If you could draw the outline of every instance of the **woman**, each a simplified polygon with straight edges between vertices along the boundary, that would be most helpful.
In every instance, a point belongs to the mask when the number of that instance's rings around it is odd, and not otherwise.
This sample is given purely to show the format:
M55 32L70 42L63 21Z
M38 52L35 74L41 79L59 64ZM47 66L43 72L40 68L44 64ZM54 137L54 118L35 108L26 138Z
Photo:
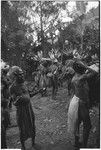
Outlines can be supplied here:
M95 72L86 67L80 62L74 62L73 65L73 69L75 70L75 74L72 80L72 83L74 91L74 95L70 103L68 111L68 131L72 133L74 135L75 141L75 149L78 149L80 147L79 136L79 127L81 122L83 122L83 138L82 147L86 148L87 146L87 145L89 134L91 127L91 123L89 113L89 88L87 80L89 77L90 76L94 75ZM89 73L85 73L85 71L88 69L90 71Z
M16 111L17 121L20 133L20 137L22 148L23 149L25 150L25 146L24 144L27 139L31 137L32 139L32 144L34 147L35 141L35 118L31 104L30 100L30 96L29 95L28 90L24 82L24 76L22 71L19 67L15 66L13 66L9 72L9 75L13 81L11 86L10 87L10 93L13 99L14 104L16 107Z

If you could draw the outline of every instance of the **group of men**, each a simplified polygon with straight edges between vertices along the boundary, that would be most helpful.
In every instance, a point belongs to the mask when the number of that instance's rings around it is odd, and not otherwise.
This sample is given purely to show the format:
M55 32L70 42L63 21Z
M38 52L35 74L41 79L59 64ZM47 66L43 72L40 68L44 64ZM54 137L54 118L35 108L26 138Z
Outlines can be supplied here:
M41 91L42 96L45 95L46 95L47 91L48 86L49 87L52 87L52 98L53 98L55 97L58 86L58 64L55 62L51 62L51 64L48 64L47 60L44 64L42 61L38 67L36 72L33 73L34 83L35 81L35 86L36 88L36 85L39 90L40 91Z
M52 97L56 96L56 93L58 89L58 86L59 80L63 82L64 81L66 82L67 80L68 88L68 94L71 95L71 89L73 94L73 96L70 102L69 108L68 111L68 131L74 134L75 140L75 149L77 149L77 150L81 147L82 147L86 148L91 127L91 123L89 113L89 109L97 103L99 104L100 100L100 84L99 71L98 62L96 65L88 66L81 61L76 59L69 59L71 60L67 60L64 65L57 62L55 62L51 65L49 67L48 74L44 71L43 76L44 75L47 76L51 79L53 88L52 89ZM81 123L82 121L83 123L83 141L81 144L79 141L79 127ZM44 70L44 66L43 69ZM97 67L97 71L96 69Z
M34 80L39 88L44 89L46 90L50 83L45 80L51 81L52 89L52 98L55 98L58 88L60 82L61 85L63 81L67 81L68 85L68 93L70 96L71 92L71 88L72 90L72 94L73 96L70 102L69 108L68 111L68 131L74 134L75 140L75 149L79 149L81 145L80 146L79 139L79 127L81 122L83 121L83 140L82 147L87 147L87 145L89 134L91 127L91 123L89 114L89 110L91 102L92 101L93 103L92 96L94 99L94 101L98 101L95 99L99 99L99 94L100 96L99 89L99 73L91 69L85 65L80 61L71 59L66 61L65 65L61 64L57 62L53 62L51 63L53 64L44 66L44 64L39 66L37 75L40 76ZM33 145L35 144L35 118L30 101L30 97L29 92L27 88L24 83L23 73L21 69L16 66L11 68L13 68L10 74L14 77L9 80L7 73L10 72L8 66L5 66L1 71L1 115L2 113L1 122L1 147L3 148L7 148L6 139L6 130L9 125L11 125L10 122L9 107L12 100L13 98L13 101L17 109L17 122L19 127L20 133L20 138L23 150L24 148L25 150L24 140L25 142L26 138L31 137ZM95 81L92 86L91 81ZM96 88L97 90L97 98L96 95ZM23 126L25 126L24 130Z
M44 91L44 88L46 92L48 87L52 87L52 98L54 99L56 98L56 94L58 90L58 87L62 86L64 81L66 81L66 82L68 86L68 90L70 94L71 84L71 80L74 74L74 71L71 64L73 64L73 61L71 60L69 60L68 64L67 62L67 66L66 63L64 66L61 62L55 61L51 61L50 59L51 63L50 64L46 61L45 63L40 63L39 67L38 67L36 72L33 73L33 76L35 84L39 89L43 89ZM72 63L69 62L72 61Z
M73 62L74 64L75 60L79 60L75 58L71 55L67 55L67 57L65 54L61 60L63 61L58 61L58 59L57 59L54 61L50 60L51 62L51 63L48 61L44 62L46 63L43 62L42 61L37 69L36 73L34 75L34 80L39 89L44 89L46 93L47 86L48 87L52 86L52 98L54 99L56 96L57 90L58 92L58 87L63 85L63 82L66 82L67 83L68 93L70 95L72 87L71 82L73 75L74 77L75 71L73 68ZM83 62L85 62L84 59ZM87 64L88 66L90 65L88 64ZM97 68L99 68L98 66Z

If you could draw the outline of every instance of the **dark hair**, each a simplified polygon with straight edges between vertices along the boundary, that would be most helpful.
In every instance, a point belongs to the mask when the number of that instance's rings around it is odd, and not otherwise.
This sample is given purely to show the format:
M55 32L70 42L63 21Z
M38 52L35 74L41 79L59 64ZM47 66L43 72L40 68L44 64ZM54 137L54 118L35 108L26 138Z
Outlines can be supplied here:
M16 74L16 79L18 83L23 83L24 81L24 74L22 72L20 75L20 72L17 76Z
M22 70L22 69L17 66L13 66L12 68L13 72L12 70L12 75L15 76L17 82L19 83L23 83L24 81L24 74Z
M86 71L86 67L84 66L85 65L80 62L74 62L73 64L73 68L75 71L76 72L80 74L82 74Z

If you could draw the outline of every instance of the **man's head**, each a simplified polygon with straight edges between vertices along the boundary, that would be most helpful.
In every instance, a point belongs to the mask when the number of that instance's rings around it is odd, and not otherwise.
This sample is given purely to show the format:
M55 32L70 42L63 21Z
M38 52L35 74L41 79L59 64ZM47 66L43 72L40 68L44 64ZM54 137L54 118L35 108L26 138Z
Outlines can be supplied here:
M16 80L18 82L23 82L24 80L24 74L21 68L17 66L13 66L12 68L11 66L10 72L9 70L8 75L11 79L12 80Z
M73 64L73 69L74 69L76 73L82 74L85 73L86 69L86 66L80 61L75 61Z
M10 68L9 65L5 65L1 70L2 74L5 75L7 74Z

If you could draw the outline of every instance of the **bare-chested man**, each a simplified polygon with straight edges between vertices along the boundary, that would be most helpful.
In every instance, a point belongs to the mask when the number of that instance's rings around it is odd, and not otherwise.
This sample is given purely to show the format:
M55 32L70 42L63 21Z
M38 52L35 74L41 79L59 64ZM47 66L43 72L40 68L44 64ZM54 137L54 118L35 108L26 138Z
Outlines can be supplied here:
M92 70L86 67L80 62L74 62L73 67L74 71L75 69L75 74L72 80L72 84L74 89L74 95L71 101L70 102L68 113L68 131L73 133L75 138L75 149L78 149L80 147L79 138L79 127L81 122L83 122L83 138L82 147L86 148L87 146L87 145L89 134L91 127L91 123L89 113L89 88L87 80L90 76L94 75L95 72ZM88 73L84 73L88 71Z

